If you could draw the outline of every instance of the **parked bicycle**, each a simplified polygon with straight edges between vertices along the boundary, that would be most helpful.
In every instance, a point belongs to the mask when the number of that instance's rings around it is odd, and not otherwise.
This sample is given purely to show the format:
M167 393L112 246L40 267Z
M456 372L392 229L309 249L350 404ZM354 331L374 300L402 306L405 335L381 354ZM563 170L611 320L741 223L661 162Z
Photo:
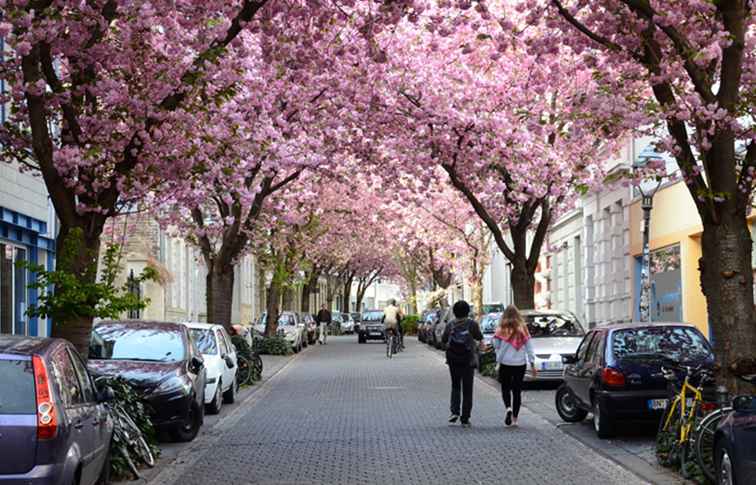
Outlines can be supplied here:
M139 427L129 415L127 411L117 402L109 403L110 413L114 423L114 430L112 447L123 459L130 470L136 478L142 478L138 470L137 463L141 463L149 467L155 467L155 458L152 452L151 448ZM109 378L105 377L96 378L96 383L100 385L108 385Z
M250 347L248 343L242 338L237 336L233 336L232 341L237 349L237 385L239 386L247 384L251 384L256 381L260 380L263 370L263 363L259 353L259 346L256 339L253 335L253 347Z
M697 422L704 417L705 413L717 406L704 401L703 392L703 386L713 380L713 375L710 370L701 366L694 368L687 366L675 366L677 370L683 371L685 375L682 383L678 389L674 389L674 394L669 403L660 422L657 440L669 440L668 446L660 447L666 450L658 455L660 462L665 465L679 465L684 476L687 472L687 464L696 459L691 453L697 453L694 444L693 435ZM678 376L674 369L665 366L661 368L666 379L673 385L678 381ZM692 384L697 381L697 385Z

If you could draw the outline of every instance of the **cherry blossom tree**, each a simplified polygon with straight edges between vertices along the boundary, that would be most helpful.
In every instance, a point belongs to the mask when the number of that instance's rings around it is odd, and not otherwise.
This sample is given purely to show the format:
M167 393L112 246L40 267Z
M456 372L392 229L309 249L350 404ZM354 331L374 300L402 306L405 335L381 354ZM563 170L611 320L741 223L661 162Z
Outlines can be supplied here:
M648 131L655 133L665 131L658 148L674 156L703 223L702 247L704 256L699 261L702 288L706 298L711 332L719 364L732 370L748 365L747 359L756 347L756 325L754 315L751 236L746 218L751 211L756 161L756 126L753 119L756 102L756 16L753 3L748 0L694 1L597 0L593 1L551 0L522 2L520 9L527 13L530 25L547 24L543 36L530 42L531 50L539 52L552 50L556 41L568 46L592 68L595 76L608 78L618 85L633 81L642 82L650 93L646 98L621 88L615 94L636 108L623 113L626 118L647 119ZM743 384L730 376L729 385L736 390Z
M533 53L525 43L509 31L508 20L496 21L483 2L478 3L474 12L463 10L457 15L446 15L444 10L424 13L418 20L426 29L416 29L409 19L389 35L379 39L388 51L403 53L389 58L382 77L380 109L384 116L376 116L375 131L381 145L375 149L384 165L398 164L417 173L421 183L432 187L439 166L489 229L498 247L512 264L511 280L516 304L524 309L534 307L534 273L547 230L555 215L570 205L577 195L600 176L600 161L614 150L614 142L630 122L615 115L625 105L608 94L612 84L594 76L567 49ZM584 112L597 113L585 118Z

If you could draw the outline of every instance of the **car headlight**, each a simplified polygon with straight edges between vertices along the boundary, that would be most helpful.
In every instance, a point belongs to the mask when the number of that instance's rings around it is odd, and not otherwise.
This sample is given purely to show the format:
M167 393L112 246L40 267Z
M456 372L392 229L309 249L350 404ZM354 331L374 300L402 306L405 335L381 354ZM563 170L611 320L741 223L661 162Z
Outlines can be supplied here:
M166 394L170 394L179 392L183 392L185 394L189 394L192 386L190 380L180 377L173 377L162 382L152 393L153 395Z

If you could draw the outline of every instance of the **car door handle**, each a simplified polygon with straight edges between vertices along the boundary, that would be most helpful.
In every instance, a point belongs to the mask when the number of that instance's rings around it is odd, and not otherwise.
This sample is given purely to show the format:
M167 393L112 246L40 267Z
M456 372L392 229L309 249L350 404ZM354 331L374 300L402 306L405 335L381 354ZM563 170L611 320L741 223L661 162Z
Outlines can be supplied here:
M78 430L82 429L84 424L80 421L78 421L73 424L73 427Z

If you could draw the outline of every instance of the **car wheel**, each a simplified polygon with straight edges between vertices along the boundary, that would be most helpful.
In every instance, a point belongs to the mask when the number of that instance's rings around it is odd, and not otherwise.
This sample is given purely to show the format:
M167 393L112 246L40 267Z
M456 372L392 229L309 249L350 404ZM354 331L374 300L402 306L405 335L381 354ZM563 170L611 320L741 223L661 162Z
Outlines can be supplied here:
M716 485L736 485L737 483L735 476L731 457L732 455L729 446L721 441L716 444Z
M594 404L593 413L593 418L594 428L599 438L603 439L610 438L614 435L614 424L611 418L600 404L599 400L596 400Z
M560 417L566 422L579 422L585 419L587 415L587 411L579 407L578 401L574 396L571 390L563 383L558 389L555 398L556 409Z
M219 414L221 409L223 400L222 399L222 383L223 382L219 381L216 387L216 391L213 399L206 407L209 414Z
M188 415L184 423L177 428L174 432L174 436L177 441L186 442L192 441L197 435L201 426L203 417L202 411L202 407L195 402L192 402Z
M235 402L236 398L236 394L237 386L236 379L234 376L234 382L230 387L223 395L223 399L224 403L231 404Z

